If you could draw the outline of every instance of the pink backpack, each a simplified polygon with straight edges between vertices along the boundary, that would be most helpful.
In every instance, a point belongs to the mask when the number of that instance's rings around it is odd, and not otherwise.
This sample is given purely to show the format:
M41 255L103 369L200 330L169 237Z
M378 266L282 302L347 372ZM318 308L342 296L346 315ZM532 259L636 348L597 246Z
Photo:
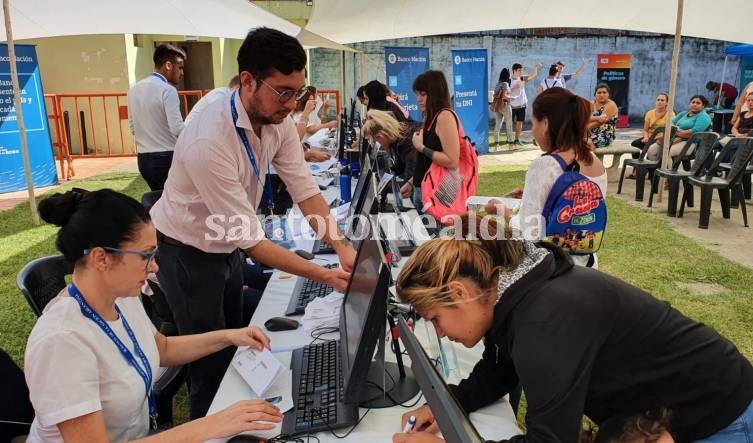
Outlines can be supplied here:
M452 215L459 215L467 212L467 199L475 195L478 181L479 162L477 154L468 137L466 137L462 125L454 111L450 110L457 121L460 143L460 149L458 167L453 169L448 169L433 162L427 171L421 183L422 201L425 212L432 216L442 224L449 225L453 224ZM435 123L440 111L434 118L428 127L431 128Z

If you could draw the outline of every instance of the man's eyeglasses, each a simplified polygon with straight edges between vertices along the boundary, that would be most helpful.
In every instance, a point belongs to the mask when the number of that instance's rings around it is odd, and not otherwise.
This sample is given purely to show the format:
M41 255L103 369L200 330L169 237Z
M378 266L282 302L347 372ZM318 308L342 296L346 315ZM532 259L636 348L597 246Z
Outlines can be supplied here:
M158 251L158 248L156 247L151 251L147 252L139 251L131 249L126 249L107 247L103 247L101 248L108 252L119 253L128 253L140 256L145 262L146 260L145 269L148 269L152 262L153 262ZM83 255L87 255L92 252L94 248L88 248L83 251Z
M298 90L288 89L284 90L281 92L276 89L263 80L259 79L260 82L269 88L277 94L279 103L284 103L288 102L291 98L295 98L295 100L301 100L308 91L307 87L304 87Z

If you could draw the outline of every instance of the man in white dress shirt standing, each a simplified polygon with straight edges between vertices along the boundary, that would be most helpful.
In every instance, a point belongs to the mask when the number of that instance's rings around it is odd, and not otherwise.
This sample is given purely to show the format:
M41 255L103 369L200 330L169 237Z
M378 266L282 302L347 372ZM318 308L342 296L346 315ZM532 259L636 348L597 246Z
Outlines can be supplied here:
M242 251L255 260L289 273L313 279L345 292L355 257L354 247L341 233L305 161L299 136L289 115L305 90L306 53L296 39L273 29L257 28L248 34L238 53L240 88L220 92L186 127L177 144L173 166L161 197L151 210L152 220L158 232L158 275L181 335L242 326ZM310 225L324 237L337 253L342 268L328 269L306 260L265 238L265 227L257 212L260 202L272 198L269 188L272 167L276 171L304 215L313 217ZM205 415L235 351L231 347L190 363L188 373L190 384L190 412L192 419Z
M184 51L170 44L160 44L155 50L153 57L155 69L152 73L132 86L128 93L129 124L137 146L139 171L152 191L163 189L172 161L174 146L184 126L178 94L175 86L182 80L186 55Z

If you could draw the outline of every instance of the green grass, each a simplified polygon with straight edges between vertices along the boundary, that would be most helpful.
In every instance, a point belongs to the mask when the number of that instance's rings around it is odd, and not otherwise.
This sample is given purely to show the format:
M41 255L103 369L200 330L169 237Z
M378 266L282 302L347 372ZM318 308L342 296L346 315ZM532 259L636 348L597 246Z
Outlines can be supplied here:
M753 329L748 326L753 323L753 273L750 269L724 258L676 232L660 217L655 217L616 198L608 197L609 224L600 256L600 269L627 281L670 303L688 316L712 327L731 340L749 360L753 358ZM48 225L32 227L28 204L23 204L11 210L0 213L0 236L3 246L0 251L0 347L6 350L17 363L22 366L25 343L35 318L15 284L16 275L23 265L35 258L56 253L54 244L56 228ZM478 190L478 195L501 195L516 187L523 187L526 166L482 167ZM75 186L87 189L111 188L125 193L137 199L148 189L137 173L112 173L77 182ZM716 283L727 289L723 293L710 296L696 295L677 285L684 282ZM186 398L183 390L176 399L176 420L183 423L187 416ZM73 186L65 185L54 192L61 192ZM519 417L525 410L524 402Z

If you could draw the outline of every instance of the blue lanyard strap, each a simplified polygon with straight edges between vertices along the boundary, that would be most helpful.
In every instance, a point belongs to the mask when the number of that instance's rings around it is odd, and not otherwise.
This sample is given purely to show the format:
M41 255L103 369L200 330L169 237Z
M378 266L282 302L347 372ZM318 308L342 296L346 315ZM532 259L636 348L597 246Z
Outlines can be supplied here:
M234 101L237 91L230 95L231 116L233 120L233 124L240 139L244 147L254 172L257 177L258 182L261 183L261 178L259 169L254 154L252 150L246 133L244 129L237 126L238 114ZM268 162L267 176L264 185L264 195L271 215L274 206L274 202L272 194L272 183L269 164Z
M144 383L148 400L149 412L153 429L156 429L157 409L152 387L152 383L153 377L151 367L145 354L141 348L133 331L117 305L114 306L123 323L124 328L133 343L135 351L141 361L143 368L138 363L131 352L123 343L106 322L102 319L100 315L91 308L75 285L71 282L68 287L68 291L71 297L77 301L83 315L93 321L108 337L116 346L125 359L136 371L142 379Z

